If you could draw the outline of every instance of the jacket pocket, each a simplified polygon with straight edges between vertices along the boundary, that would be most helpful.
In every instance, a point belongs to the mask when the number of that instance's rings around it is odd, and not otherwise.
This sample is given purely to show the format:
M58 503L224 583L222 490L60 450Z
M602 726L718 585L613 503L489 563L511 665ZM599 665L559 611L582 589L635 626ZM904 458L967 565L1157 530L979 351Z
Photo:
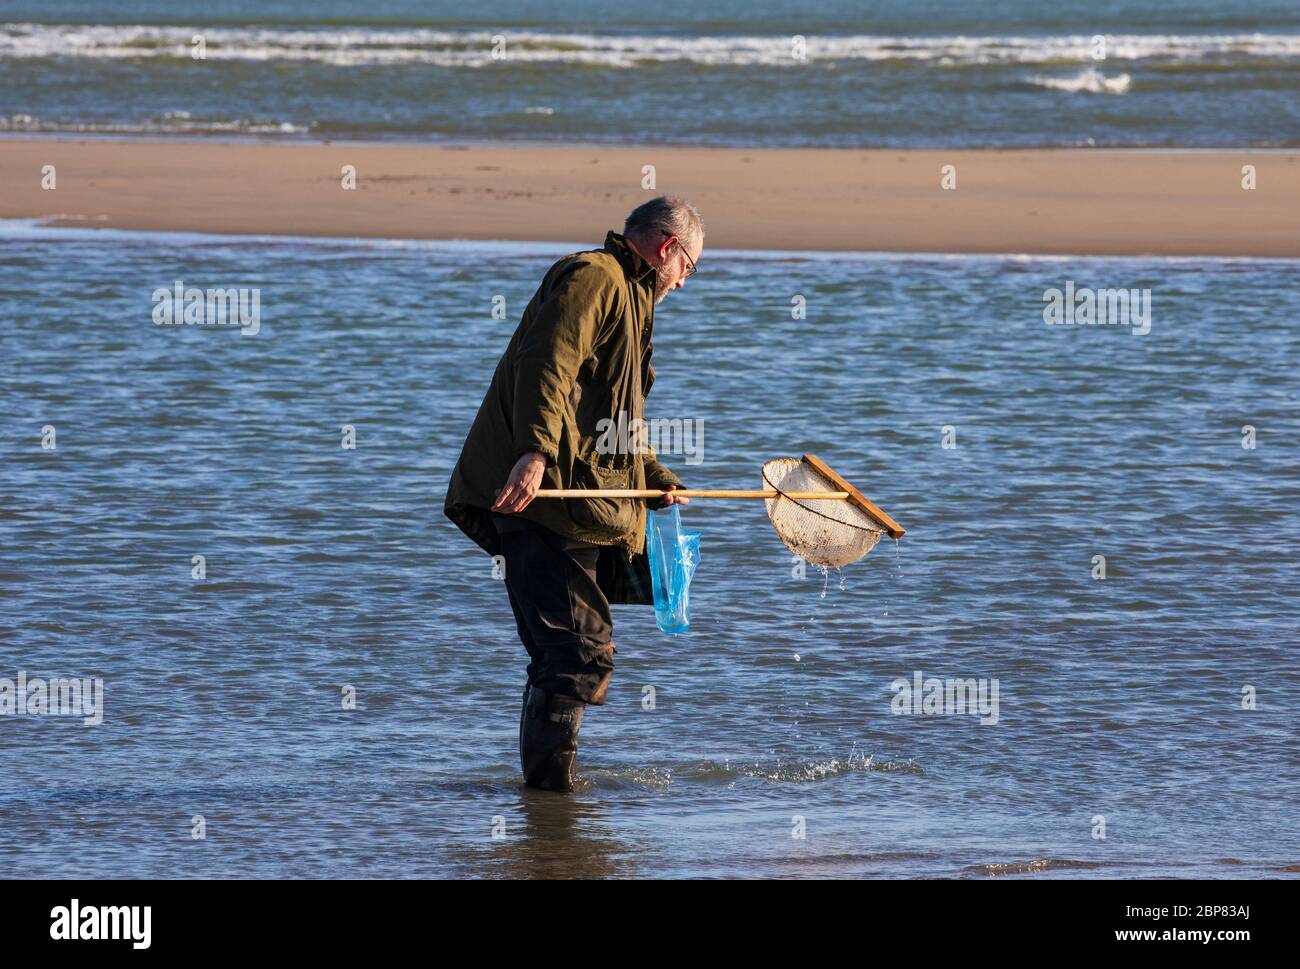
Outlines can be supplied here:
M605 530L621 534L636 527L638 516L637 499L592 498L588 499L567 499L566 503L570 516L575 523L585 528ZM631 487L632 467L609 467L575 458L571 487L585 489L626 489Z

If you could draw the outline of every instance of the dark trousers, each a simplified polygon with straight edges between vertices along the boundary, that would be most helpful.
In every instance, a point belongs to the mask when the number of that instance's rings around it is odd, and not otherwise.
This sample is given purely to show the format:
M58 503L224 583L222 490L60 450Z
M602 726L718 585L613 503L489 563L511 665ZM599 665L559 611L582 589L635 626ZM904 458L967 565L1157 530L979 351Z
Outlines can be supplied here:
M551 695L564 695L592 704L603 704L613 669L612 619L609 604L597 581L597 563L601 547L565 538L550 530L525 520L494 515L505 561L505 583L520 638L531 659L527 668L528 684Z

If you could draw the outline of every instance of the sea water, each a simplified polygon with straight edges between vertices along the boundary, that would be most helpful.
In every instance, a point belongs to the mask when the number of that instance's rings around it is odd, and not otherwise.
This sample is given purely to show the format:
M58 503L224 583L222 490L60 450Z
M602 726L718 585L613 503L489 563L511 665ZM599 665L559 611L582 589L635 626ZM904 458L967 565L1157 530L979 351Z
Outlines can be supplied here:
M1300 343L1295 336L1295 261L705 253L699 274L658 308L650 415L708 422L702 464L661 455L691 486L756 488L764 459L815 452L907 527L906 537L845 569L843 589L793 561L756 502L692 502L682 521L704 535L687 636L659 633L651 608L616 607L617 668L606 704L583 721L580 792L571 799L520 789L516 731L525 657L495 565L441 515L448 474L517 317L552 259L574 245L324 242L9 228L0 241L0 386L5 404L0 441L0 676L102 678L103 723L67 716L0 715L9 782L0 788L0 859L10 873L65 877L711 876L1277 876L1299 866L1296 633L1299 626ZM1150 287L1152 329L1045 325L1042 294L1068 278L1097 287ZM175 282L260 289L261 328L155 325L149 294ZM997 686L997 723L927 700L929 681ZM792 291L806 295L808 320L790 319ZM508 319L493 319L494 295L505 295Z
M1300 140L1300 6L1291 0L1052 1L884 0L867 5L851 0L722 0L711 4L666 0L650 8L591 0L505 0L481 15L447 0L372 0L361 16L352 0L233 0L195 11L161 0L7 0L0 22L0 132L292 139L722 144L763 146L946 147L1051 145L1296 146Z

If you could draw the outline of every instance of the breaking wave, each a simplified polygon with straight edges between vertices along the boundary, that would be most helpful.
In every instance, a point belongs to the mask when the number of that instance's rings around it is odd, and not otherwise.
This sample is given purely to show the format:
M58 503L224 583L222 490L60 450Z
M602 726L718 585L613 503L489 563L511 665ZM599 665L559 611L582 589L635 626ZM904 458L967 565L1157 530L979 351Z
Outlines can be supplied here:
M865 35L809 36L803 39L803 57L796 57L796 38L786 35L697 35L545 32L534 30L444 30L424 28L335 27L327 28L224 26L77 25L10 23L0 25L0 59L88 58L113 60L191 59L195 37L202 35L206 61L309 61L341 66L428 64L456 68L485 68L501 64L503 50L508 61L634 68L642 65L684 61L707 66L762 66L791 67L856 61L922 63L945 67L1012 64L1035 65L1091 64L1094 38L1081 35L1043 36L952 36L900 37ZM1107 35L1107 61L1170 63L1300 58L1300 35L1252 33L1205 35Z
M189 112L176 111L139 121L123 122L80 122L41 118L26 114L0 115L0 133L40 133L106 135L140 135L163 134L171 135L202 134L242 136L261 135L301 135L309 132L312 127L285 121L246 119L194 118Z
M1131 87L1131 75L1125 73L1110 78L1095 69L1090 68L1078 74L1068 77L1049 77L1036 75L1028 79L1031 84L1050 89L1073 93L1086 93L1119 95L1128 93Z

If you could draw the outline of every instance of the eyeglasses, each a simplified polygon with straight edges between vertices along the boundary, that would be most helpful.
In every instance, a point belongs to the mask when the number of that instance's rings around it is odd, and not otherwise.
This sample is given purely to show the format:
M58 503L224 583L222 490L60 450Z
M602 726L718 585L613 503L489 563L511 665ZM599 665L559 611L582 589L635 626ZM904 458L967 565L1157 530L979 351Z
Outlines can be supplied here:
M684 246L678 238L677 243L682 254L688 262L689 267L682 278L685 279L690 277L697 272L697 267L695 263L688 254ZM673 234L661 229L664 236L670 238L675 238Z

